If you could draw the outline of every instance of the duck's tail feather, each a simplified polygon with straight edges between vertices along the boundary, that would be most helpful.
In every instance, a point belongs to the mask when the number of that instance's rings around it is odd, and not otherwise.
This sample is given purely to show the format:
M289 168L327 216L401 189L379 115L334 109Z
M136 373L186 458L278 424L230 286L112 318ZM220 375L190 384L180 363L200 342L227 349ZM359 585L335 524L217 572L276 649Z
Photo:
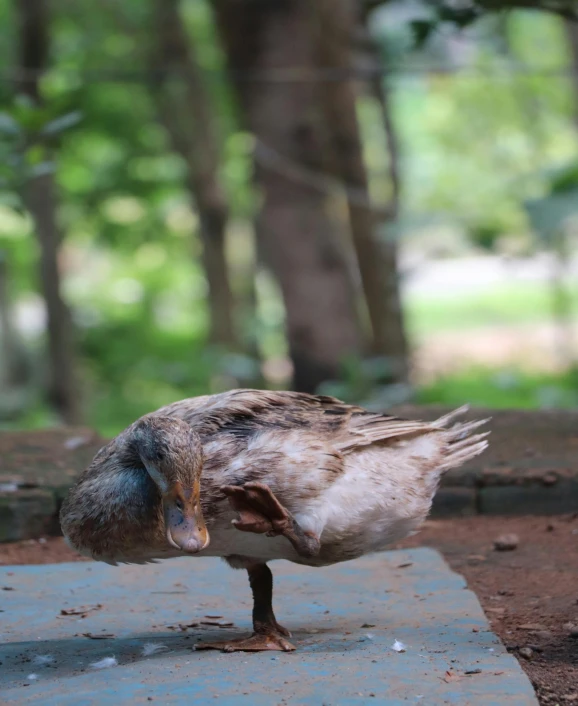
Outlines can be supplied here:
M488 439L490 431L474 434L470 433L488 423L491 418L487 418L468 422L459 422L448 428L448 424L456 418L469 410L469 406L463 406L438 419L434 424L439 427L446 428L445 435L447 446L447 452L439 470L444 472L459 466L480 454L488 447Z

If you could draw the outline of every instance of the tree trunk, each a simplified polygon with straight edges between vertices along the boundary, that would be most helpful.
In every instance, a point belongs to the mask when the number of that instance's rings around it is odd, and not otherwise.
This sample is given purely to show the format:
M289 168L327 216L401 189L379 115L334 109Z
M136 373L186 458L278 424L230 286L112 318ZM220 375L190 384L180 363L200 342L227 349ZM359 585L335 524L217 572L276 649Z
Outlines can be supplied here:
M319 63L321 67L341 70L344 76L337 80L323 81L321 89L328 128L331 132L333 149L339 174L344 184L356 196L347 198L351 230L373 334L373 353L388 358L391 380L404 382L408 376L408 355L399 294L395 244L391 242L380 242L375 233L376 221L371 205L359 125L356 112L356 92L354 82L346 78L346 72L353 68L353 31L359 21L351 0L318 0L310 6L314 9L318 39Z
M578 22L566 21L565 23L569 46L571 54L571 63L570 68L573 85L574 111L573 118L576 126L578 129Z
M12 319L12 310L9 293L9 279L8 264L4 253L0 253L0 327L1 337L0 346L2 353L2 369L0 373L0 384L8 388L22 388L30 382L30 374L26 352Z
M310 81L287 82L267 80L262 82L238 81L237 86L247 125L257 139L255 178L263 193L263 202L258 230L262 252L280 285L285 303L287 336L294 369L294 388L303 391L314 391L322 382L337 377L343 359L360 353L360 336L352 283L327 210L326 194L311 182L298 177L294 171L319 172L322 162L323 125L320 119L316 85ZM304 72L315 69L314 38L311 31L309 0L244 0L236 2L214 0L214 6L231 67L244 72L293 69L297 67ZM262 156L273 151L289 169L273 168Z
M233 301L225 250L226 229L228 214L226 198L219 180L219 149L209 97L200 74L192 42L188 36L179 13L179 0L156 0L156 21L155 33L158 37L158 46L155 58L164 70L173 71L178 75L175 81L162 80L158 94L158 103L162 121L170 137L174 149L181 154L188 167L188 186L198 210L203 251L203 262L208 288L211 342L231 348L237 344L233 320Z
M47 333L49 349L49 369L48 398L51 405L67 424L81 422L80 397L74 370L73 334L72 321L69 310L61 294L58 254L61 238L57 222L54 178L52 174L45 174L30 180L24 187L23 200L33 219L40 248L40 280L47 313ZM41 103L37 75L48 67L48 19L47 3L43 0L17 0L20 25L20 65L23 73L17 89L37 103Z
M380 225L386 229L388 225L397 221L400 209L400 194L401 186L399 141L392 114L391 97L386 75L382 75L383 63L377 47L366 26L361 29L367 32L371 64L375 70L370 83L370 91L379 104L388 153L389 179L391 192L386 209L381 211L386 214ZM391 315L394 322L390 330L392 334L391 344L393 349L399 351L399 360L403 362L401 379L407 380L410 368L410 353L404 323L401 301L398 268L398 250L396 241L386 240L382 246L384 251L385 265L391 276L386 283L390 288Z

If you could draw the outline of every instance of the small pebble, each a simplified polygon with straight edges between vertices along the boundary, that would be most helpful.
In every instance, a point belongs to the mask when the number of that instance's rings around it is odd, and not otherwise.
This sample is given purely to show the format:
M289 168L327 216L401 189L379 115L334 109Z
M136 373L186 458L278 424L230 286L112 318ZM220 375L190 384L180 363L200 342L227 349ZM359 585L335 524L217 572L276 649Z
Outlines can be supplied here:
M524 648L520 648L519 652L520 656L527 660L529 660L533 659L534 654L533 650L529 647L522 647Z
M536 632L536 637L546 640L552 637L553 633L549 630L542 630Z
M519 539L518 535L512 533L510 534L505 534L498 537L494 542L494 549L497 551L511 551L517 549L519 543Z

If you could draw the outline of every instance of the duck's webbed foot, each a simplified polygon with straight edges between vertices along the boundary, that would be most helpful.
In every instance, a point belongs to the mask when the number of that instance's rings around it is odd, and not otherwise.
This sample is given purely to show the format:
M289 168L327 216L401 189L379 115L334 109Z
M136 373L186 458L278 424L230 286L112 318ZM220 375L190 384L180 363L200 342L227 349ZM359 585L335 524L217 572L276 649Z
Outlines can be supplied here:
M284 637L276 631L272 631L264 633L254 633L251 637L211 643L198 643L195 649L217 649L225 652L244 651L294 651L295 647Z
M236 639L211 643L198 643L195 649L218 649L226 652L241 651L292 651L296 649L286 638L291 636L290 632L276 621L272 606L273 579L271 572L266 564L252 563L248 560L246 566L253 595L254 602L253 613L253 635L247 638Z
M303 530L288 510L280 503L267 485L259 482L251 482L241 486L224 486L220 489L228 498L232 508L239 513L239 519L234 521L235 527L241 531L265 534L269 536L285 536L292 544L299 555L306 557L316 556L320 549L320 542L318 537L312 533Z

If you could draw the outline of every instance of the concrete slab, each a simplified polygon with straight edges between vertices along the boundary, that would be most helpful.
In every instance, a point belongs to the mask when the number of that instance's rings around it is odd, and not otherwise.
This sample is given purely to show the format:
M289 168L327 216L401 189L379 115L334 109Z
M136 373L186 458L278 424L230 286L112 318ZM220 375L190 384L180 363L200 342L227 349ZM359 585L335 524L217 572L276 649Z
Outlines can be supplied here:
M474 594L468 590L462 577L451 572L439 554L429 548L387 553L320 570L298 567L282 562L272 565L276 580L275 606L279 620L291 630L298 649L293 653L223 653L191 649L199 639L218 639L250 632L250 598L245 572L233 571L217 559L179 559L151 566L114 568L94 563L5 567L0 572L1 645L0 650L0 702L52 706L102 704L234 704L253 706L277 704L407 704L477 706L528 706L537 704L532 687L517 662L493 634ZM212 619L235 623L231 628L202 625L182 631L177 626L210 620L204 616L223 616ZM89 665L114 655L119 665L97 670ZM61 611L99 605L85 615L61 615ZM148 656L142 655L146 643L162 644L165 649ZM406 652L397 652L391 647L397 639L406 645ZM81 636L114 633L114 637L96 640Z

